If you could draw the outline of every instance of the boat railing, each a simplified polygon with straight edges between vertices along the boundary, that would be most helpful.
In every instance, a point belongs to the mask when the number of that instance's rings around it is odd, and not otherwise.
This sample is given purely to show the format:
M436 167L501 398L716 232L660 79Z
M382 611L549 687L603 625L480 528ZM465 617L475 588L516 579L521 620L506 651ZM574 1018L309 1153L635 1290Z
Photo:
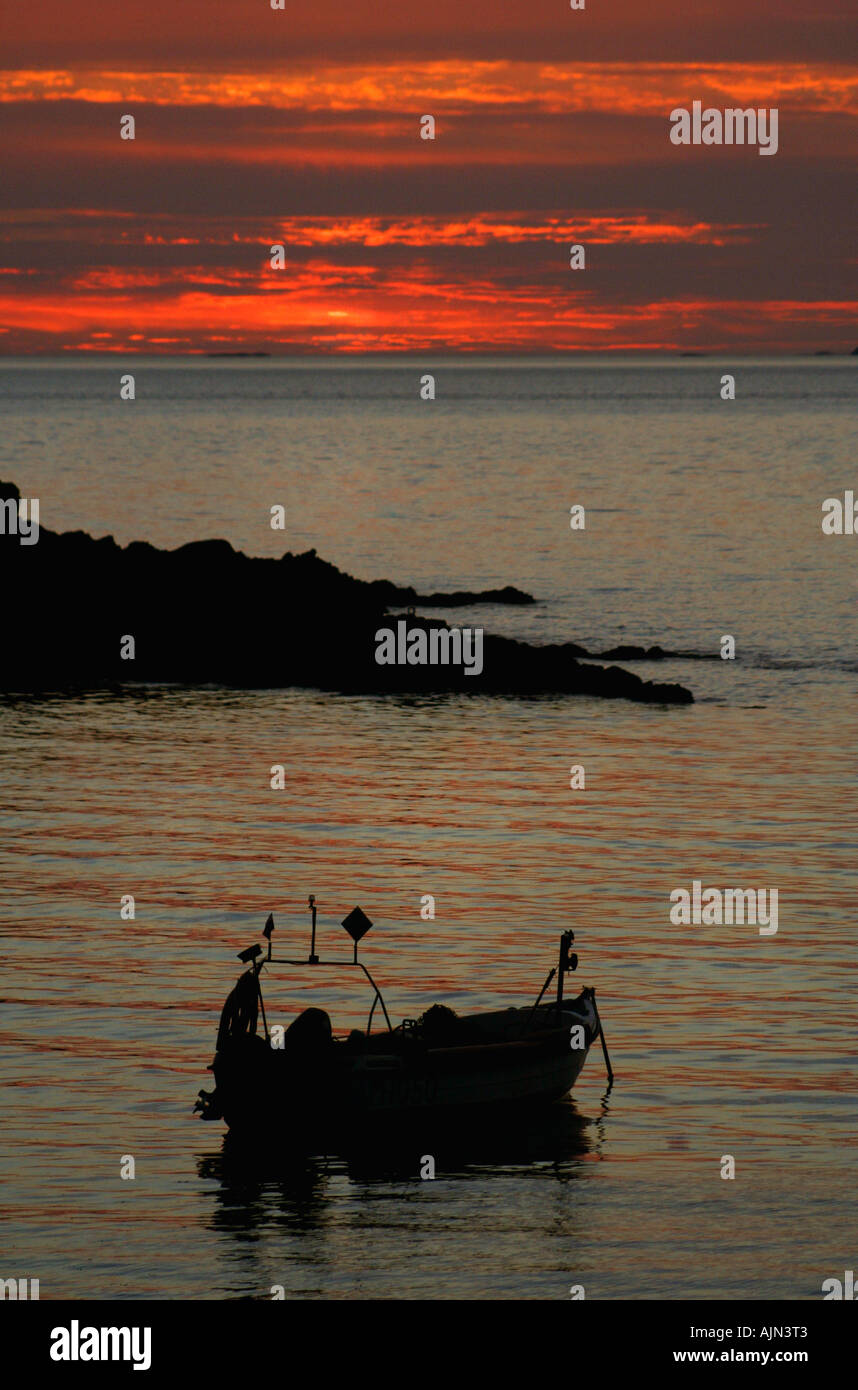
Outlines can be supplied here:
M375 993L368 1017L366 1032L370 1036L373 1017L377 1005L380 1004L389 1031L394 1032L388 1013L384 999L380 989L367 968L360 960L322 961L317 957L313 960L276 959L270 956L264 961L260 962L260 969L262 964L282 965L292 967L301 967L309 965L340 969L344 967L356 966L361 970Z
M369 1037L376 1006L380 1004L390 1033L394 1032L381 990L364 964L358 958L358 943L374 924L357 905L344 919L341 924L352 938L355 947L352 961L323 962L316 953L316 925L317 911L315 895L310 893L307 903L311 913L311 934L310 953L307 959L296 960L290 959L275 960L272 955L272 935L275 929L273 915L269 914L262 932L267 941L267 956L261 959L262 949L258 943L238 953L238 957L243 963L250 964L255 976L266 1041L269 1036L259 976L264 964L279 964L293 967L318 966L340 969L344 966L354 966L360 969L373 989L374 995L368 1018L366 1033Z
M389 1032L394 1032L382 993L367 967L358 958L358 943L374 924L357 905L340 923L354 941L354 952L352 961L322 961L316 954L316 898L312 893L307 900L312 917L310 953L307 959L273 959L272 954L273 917L270 913L263 930L268 946L267 957L262 958L262 949L258 943L238 953L239 959L250 964L255 975L266 1041L269 1037L259 977L263 964L283 965L295 968L308 966L340 969L349 965L360 968L373 990L373 1000L368 1017L366 1034L369 1038L376 1006L380 1004ZM523 1026L522 1035L529 1033L546 990L557 976L556 997L552 1007L556 1008L559 1023L563 1010L563 993L566 974L577 970L578 956L571 948L575 938L572 929L561 933L557 965L551 968ZM584 990L592 1004L609 1079L609 1086L613 1084L613 1075L601 1020L595 1001L595 989Z

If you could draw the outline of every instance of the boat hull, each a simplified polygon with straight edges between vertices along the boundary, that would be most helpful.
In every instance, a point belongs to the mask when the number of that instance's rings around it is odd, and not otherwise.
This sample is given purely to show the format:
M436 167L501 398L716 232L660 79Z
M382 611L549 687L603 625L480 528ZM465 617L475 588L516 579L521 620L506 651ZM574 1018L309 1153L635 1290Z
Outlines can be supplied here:
M295 1135L389 1122L440 1120L456 1123L500 1109L547 1104L566 1096L583 1069L590 1046L598 1035L598 1017L587 990L558 1013L556 1006L505 1011L506 1041L436 1047L410 1044L398 1034L373 1038L373 1050L350 1052L346 1044L334 1044L323 1058L295 1060L257 1037L247 1038L218 1053L212 1066L217 1084L210 1118L223 1118L231 1130L268 1130ZM476 1015L474 1024L497 1015Z

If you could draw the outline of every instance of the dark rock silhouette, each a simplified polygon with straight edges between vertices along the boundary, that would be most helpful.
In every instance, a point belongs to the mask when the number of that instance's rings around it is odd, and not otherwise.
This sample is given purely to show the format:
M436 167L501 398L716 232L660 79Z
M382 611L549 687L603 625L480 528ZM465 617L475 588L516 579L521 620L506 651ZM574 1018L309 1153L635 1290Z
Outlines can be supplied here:
M484 636L482 674L466 675L462 666L377 665L375 631L396 624L386 610L422 602L434 607L477 602L528 603L534 599L514 588L421 597L413 588L354 579L310 552L273 559L247 557L224 540L195 541L169 552L140 541L121 547L110 536L96 540L84 532L55 533L41 527L37 544L23 546L16 535L0 533L0 579L6 599L6 624L0 656L0 689L16 692L108 687L131 682L212 683L243 687L312 687L349 693L458 691L470 694L580 693L650 702L689 703L694 697L682 685L647 682L621 668L582 664L575 658L589 654L575 643L540 647L500 637ZM122 638L134 637L134 660L120 657ZM19 497L16 485L0 482L0 501ZM448 625L408 615L408 625L440 628Z
M466 591L458 590L451 593L440 593L436 592L426 595L419 595L412 589L401 589L397 592L413 594L410 603L419 602L430 607L445 607L464 606L476 603L496 603L508 605L528 605L537 603L533 596L511 585L507 585L503 588L480 591Z
M636 645L621 645L602 652L581 654L601 660L618 660L629 661L642 660L651 661L673 659L702 661L721 660L719 651L707 653L677 650L666 650L657 644L646 648Z
M658 645L647 648L634 645L620 645L597 655L602 659L617 660L660 660L670 655Z

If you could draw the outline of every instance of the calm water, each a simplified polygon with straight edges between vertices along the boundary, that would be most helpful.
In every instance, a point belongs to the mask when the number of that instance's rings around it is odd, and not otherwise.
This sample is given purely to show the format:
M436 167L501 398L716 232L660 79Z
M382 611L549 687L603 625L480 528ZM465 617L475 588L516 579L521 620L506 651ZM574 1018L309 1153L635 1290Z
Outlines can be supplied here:
M821 1281L855 1267L856 1018L855 537L822 537L820 501L856 484L855 362L723 363L702 359L668 364L305 366L259 363L3 364L0 473L40 499L43 524L171 544L217 534L256 554L311 547L352 573L447 588L515 582L543 600L529 612L479 611L487 627L546 640L653 640L712 654L724 632L736 635L738 660L633 667L692 687L699 702L684 709L639 708L622 702L350 699L304 692L137 690L126 695L0 703L2 933L0 1275L40 1278L42 1297L265 1298L277 1283L292 1297L566 1298L575 1282L592 1298L819 1298ZM317 893L324 954L349 956L339 919L358 902L377 923L363 949L396 1021L440 1000L460 1010L534 998L566 926L576 928L580 984L596 984L618 1081L607 1100L601 1057L594 1051L562 1119L546 1132L489 1137L478 1149L439 1155L436 1181L419 1181L419 1153L252 1168L222 1150L222 1128L192 1117L236 955L274 910L278 947L305 951L307 892ZM780 928L671 926L668 894L696 877L713 886L778 888ZM312 988L296 973L268 983L269 1022L318 1002L344 1027L364 1022L368 1002L346 969ZM119 371L136 371L138 401L118 402ZM419 374L435 369L439 399L417 400ZM267 528L272 503L288 505L286 538ZM587 506L587 532L569 532L569 506ZM722 372L736 371L737 401L719 400ZM269 790L271 763L287 765L287 791ZM136 895L137 921L118 920L123 893ZM570 764L586 766L587 790L569 790ZM119 1180L121 1155L136 1156L136 1181ZM424 893L436 896L436 921L419 918ZM725 1153L736 1157L736 1181L719 1177Z

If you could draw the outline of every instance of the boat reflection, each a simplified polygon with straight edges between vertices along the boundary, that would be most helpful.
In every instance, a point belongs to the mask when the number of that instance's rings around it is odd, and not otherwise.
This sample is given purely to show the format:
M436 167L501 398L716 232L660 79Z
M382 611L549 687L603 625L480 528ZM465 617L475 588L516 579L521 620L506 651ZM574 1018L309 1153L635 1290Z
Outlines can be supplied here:
M334 1180L358 1184L422 1182L429 1178L463 1181L542 1170L559 1182L576 1178L583 1160L598 1158L604 1138L605 1105L599 1116L582 1116L573 1101L568 1100L491 1119L481 1118L465 1126L445 1127L430 1121L337 1136L336 1142L312 1152L227 1132L219 1152L197 1157L197 1172L202 1179L215 1181L216 1227L241 1231L272 1218L272 1205L292 1224L314 1226L323 1216L325 1204L335 1199Z

